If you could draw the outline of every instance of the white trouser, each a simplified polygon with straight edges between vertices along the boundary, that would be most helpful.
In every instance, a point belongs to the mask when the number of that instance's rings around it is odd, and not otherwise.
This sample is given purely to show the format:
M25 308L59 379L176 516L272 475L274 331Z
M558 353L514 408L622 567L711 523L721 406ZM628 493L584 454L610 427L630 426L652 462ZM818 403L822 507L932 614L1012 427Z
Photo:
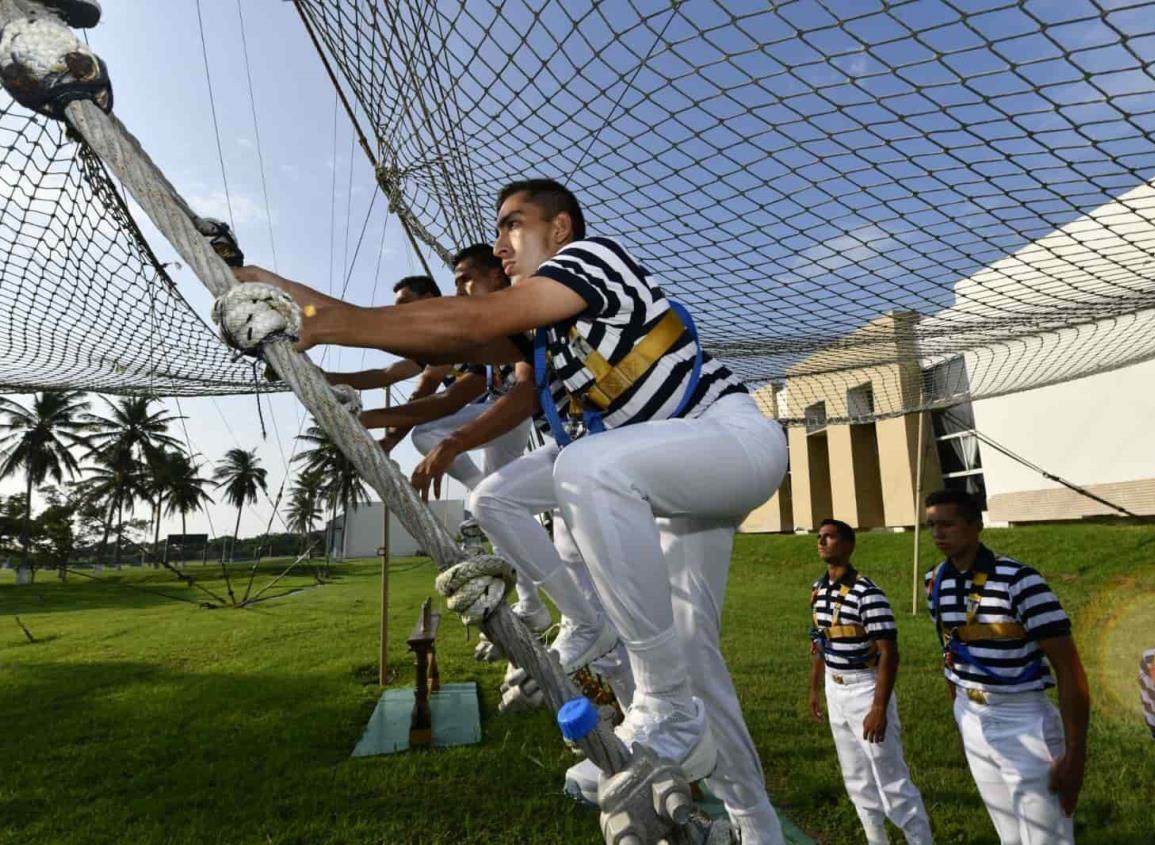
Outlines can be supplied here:
M628 645L639 693L685 697L692 693L703 700L718 749L718 766L708 784L742 832L744 845L783 842L780 825L766 794L761 767L720 650L720 623L734 532L744 516L772 494L786 472L786 444L780 425L762 415L751 398L742 394L718 401L701 418L644 423L583 438L559 453L550 478L545 473L557 448L549 446L523 458L486 480L474 496L474 509L485 530L540 581L561 581L553 575L563 564L542 529L535 537L531 514L557 505L569 526L611 620ZM597 612L572 597L577 613Z
M527 419L510 431L481 446L482 465L480 469L467 453L460 454L449 467L448 474L472 491L488 475L515 460L524 453L527 445L531 424ZM491 402L468 404L453 414L414 427L411 434L413 445L423 455L427 455L443 440L461 426L474 420L490 408Z
M989 694L987 704L970 701L965 690L957 689L954 701L954 715L960 731L971 772L1003 845L1069 845L1074 842L1073 819L1063 813L1057 795L1049 791L1050 764L1064 753L1064 736L1061 716L1042 691L1016 694Z
M485 444L482 448L482 466L480 470L467 452L458 455L448 469L448 474L471 491L487 476L515 460L525 452L532 423L527 419L510 431ZM412 442L421 455L427 455L448 436L461 426L474 420L491 407L490 402L468 404L452 415L415 426L411 433ZM542 605L536 590L527 579L518 578L516 586L519 599L530 611Z
M886 817L903 831L909 845L928 845L933 841L925 808L920 792L913 784L903 754L900 725L895 696L891 696L887 709L887 725L884 742L869 742L863 738L863 723L873 704L876 686L873 670L837 671L827 668L825 687L828 716L846 789L864 827L869 845L884 845L889 842L885 827Z

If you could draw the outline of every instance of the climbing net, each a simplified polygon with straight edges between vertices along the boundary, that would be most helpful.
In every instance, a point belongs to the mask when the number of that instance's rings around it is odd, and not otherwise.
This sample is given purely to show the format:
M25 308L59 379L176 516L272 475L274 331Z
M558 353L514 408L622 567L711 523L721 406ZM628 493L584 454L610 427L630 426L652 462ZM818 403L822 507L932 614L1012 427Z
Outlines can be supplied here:
M104 392L179 395L240 392L253 389L252 369L236 362L204 320L186 302L136 226L121 195L101 162L84 144L66 136L63 125L28 112L0 92L0 142L5 152L0 164L0 391L18 392L67 387Z
M771 4L726 0L510 0L371 0L296 0L298 9L375 147L379 178L396 212L439 254L490 235L496 191L515 177L550 176L567 183L583 201L592 233L618 237L694 312L706 347L725 360L784 419L870 419L1051 384L1155 357L1155 84L1155 3L1096 0L805 0Z

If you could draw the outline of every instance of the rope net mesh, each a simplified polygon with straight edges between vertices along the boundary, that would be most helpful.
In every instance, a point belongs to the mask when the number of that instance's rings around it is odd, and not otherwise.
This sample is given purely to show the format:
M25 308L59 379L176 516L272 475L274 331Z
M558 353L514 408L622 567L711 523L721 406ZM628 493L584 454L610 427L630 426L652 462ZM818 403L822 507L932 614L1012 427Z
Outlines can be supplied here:
M582 199L591 233L617 237L694 312L704 344L754 387L767 410L790 422L882 417L1056 383L1155 357L1155 78L1155 2L946 0L808 0L770 4L746 1L437 0L296 0L375 143L379 178L396 211L441 255L492 234L494 196L505 182L529 176L558 177Z
M63 124L33 115L0 93L0 143L5 151L0 166L0 392L71 388L111 393L147 393L169 395L252 392L252 367L234 362L211 328L186 302L147 244L101 162L86 146L67 137Z

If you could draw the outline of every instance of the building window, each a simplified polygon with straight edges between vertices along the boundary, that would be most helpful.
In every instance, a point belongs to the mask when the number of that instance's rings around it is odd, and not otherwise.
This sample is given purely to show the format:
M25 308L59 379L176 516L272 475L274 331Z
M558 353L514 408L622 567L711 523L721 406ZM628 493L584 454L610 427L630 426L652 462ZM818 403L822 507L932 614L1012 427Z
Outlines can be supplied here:
M804 414L806 433L811 434L820 432L825 429L827 417L825 401L822 401L806 407Z
M934 436L945 488L955 490L963 490L975 497L982 510L986 510L986 492L979 439L975 434L973 410L971 403L966 403L932 413Z
M847 391L847 415L851 421L863 423L868 422L873 422L874 412L874 400L872 383L868 382Z

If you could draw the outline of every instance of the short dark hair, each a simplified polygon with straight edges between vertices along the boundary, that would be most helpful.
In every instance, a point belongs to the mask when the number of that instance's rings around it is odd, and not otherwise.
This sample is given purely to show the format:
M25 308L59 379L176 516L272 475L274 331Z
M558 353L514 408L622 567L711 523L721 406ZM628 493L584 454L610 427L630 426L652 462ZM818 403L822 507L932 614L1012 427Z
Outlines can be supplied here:
M502 260L495 255L491 245L482 243L475 243L458 251L452 258L452 267L464 261L470 261L480 269L485 270L502 270Z
M982 520L981 509L976 499L966 491L960 490L943 489L930 493L925 500L925 508L942 505L954 505L962 517L973 524Z
M829 525L835 528L837 537L841 540L853 543L857 542L854 529L848 523L835 519L829 518L821 521L818 528Z
M569 189L554 180L542 178L534 178L512 182L503 187L498 195L497 209L512 196L522 193L527 194L527 200L536 205L543 211L547 219L552 220L560 213L564 212L569 214L572 224L574 240L583 240L586 236L586 227L582 210L576 197Z
M404 277L394 285L392 292L396 293L406 288L410 289L416 297L434 297L441 296L441 292L435 281L431 277L422 275Z

